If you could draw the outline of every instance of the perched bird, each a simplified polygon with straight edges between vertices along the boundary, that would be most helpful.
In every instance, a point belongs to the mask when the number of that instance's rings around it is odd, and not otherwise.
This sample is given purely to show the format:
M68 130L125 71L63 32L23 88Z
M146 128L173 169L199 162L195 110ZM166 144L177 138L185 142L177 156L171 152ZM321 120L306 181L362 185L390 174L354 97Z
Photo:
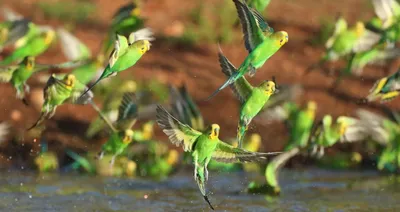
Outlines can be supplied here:
M74 67L80 64L72 62L67 62L59 64L53 64L49 65L43 64L39 64L35 62L35 57L31 56L26 56L19 65L14 65L0 68L0 82L8 82L16 89L17 93L17 98L23 99L26 91L28 93L30 89L27 83L27 81L33 74L41 71L45 71L49 69L58 68L67 68Z
M34 160L34 162L40 172L49 172L56 171L59 167L59 163L58 158L55 152L49 151L48 150L48 144L42 138L41 143L41 148L40 153Z
M274 32L274 31L265 21L260 13L253 9L248 7L245 3L240 0L233 0L235 4L243 30L246 50L248 50L249 54L237 70L237 72L230 76L229 79L208 98L209 99L228 86L247 73L251 76L255 74L257 69L263 66L265 62L281 48L284 44L288 42L289 37L287 32L283 31Z
M100 154L99 159L101 159L106 152L112 155L110 165L113 166L115 159L118 155L122 154L127 147L132 142L134 133L131 127L136 123L138 106L136 102L136 99L133 93L127 92L129 93L125 93L120 104L118 112L118 118L114 126L102 113L98 108L94 107L100 115L108 125L112 131L110 136L106 143L102 145L102 150Z
M112 45L115 39L114 38L115 32L121 35L128 36L132 32L138 30L144 26L144 20L140 16L141 11L139 7L136 3L136 0L130 0L133 1L121 7L114 15L111 24L110 29L107 35L103 44L103 48L102 52L106 54L110 52Z
M398 70L398 71L391 75L387 77L384 77L376 81L372 88L370 89L369 94L366 99L370 102L375 100L380 97L381 101L382 102L386 102L392 100L400 95L400 70Z
M90 49L76 37L69 32L62 28L57 28L57 34L59 38L63 52L67 59L71 61L80 61L80 66L73 69L71 73L74 74L79 82L85 85L89 83L95 78L96 74L104 68L103 66L104 60L104 55L101 53L96 56L92 56Z
M174 167L177 163L179 160L179 154L177 150L173 149L167 152L164 156L160 157L151 158L148 159L144 162L139 165L140 173L141 171L141 176L149 176L158 179L164 179L173 171Z
M63 79L59 79L52 75L49 79L44 89L44 101L41 112L40 116L36 122L28 130L32 129L42 123L46 119L51 118L55 113L58 106L67 102L75 104L86 104L92 101L93 95L92 93L88 93L82 96L82 92L86 89L86 86L81 84L77 81L75 76L71 74L67 74Z
M115 42L115 46L113 51L109 58L109 62L107 66L98 80L94 82L84 94L90 90L99 82L103 79L117 74L118 73L127 69L136 64L136 63L150 48L150 41L155 39L152 37L152 33L149 28L145 28L130 34L128 39L125 37L117 34L117 39Z
M248 6L255 9L261 13L265 10L268 5L270 4L271 0L248 0L246 1Z
M119 86L115 88L112 92L109 92L106 96L102 105L101 114L107 118L112 123L116 121L118 117L118 108L119 108L124 95L124 94L128 92L135 93L137 89L137 85L135 81L131 80L126 80L121 82ZM91 138L97 134L106 127L106 124L101 116L98 116L95 120L91 122L86 132L86 137Z
M250 123L254 117L258 114L267 102L272 95L278 91L275 82L267 80L262 82L259 86L253 87L243 76L230 85L230 86L233 91L238 98L241 104L240 111L240 119L238 125L237 136L238 142L238 147L241 148L243 139L246 132ZM225 75L229 78L237 73L237 70L222 53L220 49L219 56L219 60L222 71Z
M157 109L157 123L163 131L169 138L171 142L177 146L183 146L184 151L193 153L192 154L195 166L194 177L204 198L212 209L213 208L208 199L206 192L206 183L208 179L208 175L207 166L211 159L222 162L230 163L235 162L243 162L260 161L266 159L266 156L278 154L277 152L267 153L260 153L247 151L239 148L236 148L219 140L219 132L220 128L218 124L213 124L207 129L203 133L193 129L187 125L183 124L167 112L163 107L159 106Z
M50 28L42 28L39 33L32 37L30 39L25 41L24 45L21 46L15 50L8 56L4 59L5 60L0 61L0 65L8 65L13 62L15 61L19 61L26 57L27 56L31 56L35 57L41 54L47 50L55 39L56 35L54 30Z

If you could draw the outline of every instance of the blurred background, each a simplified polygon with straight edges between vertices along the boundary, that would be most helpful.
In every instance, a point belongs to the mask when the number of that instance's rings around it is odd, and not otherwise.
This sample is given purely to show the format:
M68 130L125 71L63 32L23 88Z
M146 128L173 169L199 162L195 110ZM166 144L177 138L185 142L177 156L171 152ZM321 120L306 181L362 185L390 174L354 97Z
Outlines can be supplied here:
M221 126L220 139L227 141L235 139L239 112L239 102L230 89L225 89L208 102L204 100L226 80L219 66L218 57L218 43L227 58L238 67L247 55L243 42L243 34L235 7L231 0L178 1L174 0L137 0L139 18L144 20L144 26L153 29L155 39L150 49L134 66L110 79L95 91L94 101L101 108L108 95L113 95L114 90L126 80L134 80L139 95L150 96L147 105L161 104L170 105L170 86L178 87L185 85L189 94L201 112L206 124L217 123ZM336 89L330 89L339 73L346 65L346 60L341 60L330 63L324 68L331 70L332 74L325 74L321 68L308 74L305 73L308 68L319 61L325 50L324 45L333 32L337 17L341 14L351 27L358 21L366 22L375 16L372 3L368 0L321 0L317 2L312 0L272 0L264 11L260 11L268 23L276 30L286 30L289 35L289 41L259 69L254 77L246 77L254 86L275 76L278 85L299 86L299 91L290 100L303 107L309 100L316 101L317 107L315 120L319 120L328 113L335 118L339 116L355 116L355 110L362 108L381 115L390 110L400 110L399 98L383 104L378 101L362 105L359 100L366 97L376 80L396 72L400 62L397 58L381 66L373 65L366 66L361 76L346 76ZM8 132L0 144L0 166L8 170L52 170L53 168L43 168L37 157L45 152L51 151L56 161L56 169L89 172L91 166L85 167L84 162L74 163L80 159L71 155L76 153L90 162L100 150L109 137L106 132L100 132L90 138L86 136L89 125L98 117L98 113L89 105L64 104L58 107L54 117L45 121L42 125L31 131L25 131L38 119L43 101L43 83L40 76L46 76L50 73L68 73L70 69L52 69L47 72L41 72L29 79L30 92L26 97L28 106L15 97L15 89L9 84L0 82L0 121L8 124ZM62 27L74 35L89 48L94 56L101 51L102 43L109 32L114 14L123 6L131 2L127 0L18 0L1 0L1 7L8 8L39 25L48 25L55 28ZM278 122L258 117L252 121L247 135L259 134L261 138L261 146L257 151L282 151L290 135L283 122ZM163 144L167 147L155 147L154 153L163 148L161 158L166 161L171 160L176 169L179 163L172 159L174 154L170 150L177 150L181 156L180 161L186 161L187 157L181 155L182 149L171 145L167 137L154 122L155 114L150 112L139 118L133 129L144 131L146 124L151 125L151 138L141 139ZM129 163L121 161L123 172L116 174L111 173L99 174L109 176L152 176L158 179L160 167L153 171L157 174L149 174L152 170L144 165L150 156L135 158L130 156L154 143L149 142L144 146L132 146L123 154L126 159L134 161L134 167L138 174L126 171ZM36 58L36 63L53 64L68 61L62 52L60 41L55 41L48 50ZM325 154L331 156L341 152L353 153L358 152L363 156L376 153L367 152L363 143L346 143L327 148ZM315 160L301 155L297 160L291 162L288 166L302 167L306 165L314 164ZM363 163L370 170L376 169L376 159L367 158ZM5 48L1 54L3 58L12 53L13 48ZM195 185L191 174L185 182ZM169 176L172 172L169 168L164 175ZM157 155L150 166L155 167ZM259 175L264 175L264 167ZM329 169L335 165L326 165ZM242 183L243 187L248 183Z

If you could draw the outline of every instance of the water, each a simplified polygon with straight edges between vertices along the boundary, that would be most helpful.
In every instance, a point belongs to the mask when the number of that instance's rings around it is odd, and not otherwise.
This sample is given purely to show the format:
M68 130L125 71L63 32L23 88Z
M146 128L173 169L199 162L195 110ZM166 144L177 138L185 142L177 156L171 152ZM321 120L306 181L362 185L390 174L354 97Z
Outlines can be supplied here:
M165 181L157 182L144 179L98 177L81 175L61 174L42 175L26 172L3 172L0 176L0 211L7 211L209 211L208 207L202 198L194 181L191 172L179 172ZM220 173L210 172L209 187L212 192L210 199L217 211L400 211L400 187L396 182L396 177L382 176L376 172L336 171L326 171L318 169L308 169L304 170L285 170L280 173L280 181L282 185L282 195L278 197L248 194L244 192L248 182L256 178L262 180L261 176L250 176L243 173Z

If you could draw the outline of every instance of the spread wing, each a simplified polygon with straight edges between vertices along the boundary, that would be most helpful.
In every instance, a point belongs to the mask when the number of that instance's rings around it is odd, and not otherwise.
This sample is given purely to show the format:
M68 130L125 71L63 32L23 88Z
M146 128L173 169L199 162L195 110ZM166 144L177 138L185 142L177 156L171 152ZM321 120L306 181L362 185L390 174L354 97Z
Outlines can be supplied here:
M130 92L124 93L124 94L119 107L118 110L117 128L121 130L130 129L134 125L137 120L138 112L138 107L136 98L134 93Z
M365 31L362 36L358 39L353 48L353 52L361 52L369 50L381 40L381 35L377 33L375 33L369 30L365 30Z
M246 77L242 77L240 78L230 85L230 87L241 103L243 103L247 100L251 93L253 89L253 88L245 78ZM235 66L224 56L221 50L220 48L218 53L220 66L222 70L222 71L228 78L238 71L237 70Z
M217 147L213 153L212 158L217 161L220 162L229 163L244 162L265 161L267 160L267 156L270 156L275 155L281 153L279 152L272 152L266 153L252 152L239 148L234 147L224 142L220 141L218 141Z
M110 68L112 68L115 63L118 59L122 53L123 52L128 48L128 41L126 37L121 35L116 34L117 38L114 44L114 48L110 56L109 61Z
M58 37L60 38L62 50L65 56L70 60L74 61L75 60L80 60L87 59L91 57L91 53L89 48L84 44L76 37L69 32L62 28L58 28L57 31Z
M248 7L245 3L240 0L234 0L235 6L242 26L242 30L244 34L245 48L251 53L255 47L262 43L265 38L264 33L271 34L273 30L263 19L261 15L256 11Z
M372 0L373 7L376 14L382 21L383 22L383 26L386 27L390 26L395 19L396 16L399 16L400 10L400 5L395 1L397 0Z
M198 131L193 129L187 125L183 124L166 111L166 109L159 105L156 110L157 112L157 122L160 127L163 131L169 138L171 142L177 146L183 146L184 151L191 151L193 145L197 139L202 133Z

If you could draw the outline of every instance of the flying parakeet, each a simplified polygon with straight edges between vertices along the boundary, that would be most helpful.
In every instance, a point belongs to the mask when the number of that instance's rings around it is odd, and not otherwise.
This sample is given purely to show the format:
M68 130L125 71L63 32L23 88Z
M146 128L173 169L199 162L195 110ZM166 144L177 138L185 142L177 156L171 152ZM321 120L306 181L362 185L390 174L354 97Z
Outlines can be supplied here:
M137 117L138 106L136 102L136 99L133 93L128 92L124 94L118 110L118 118L115 124L115 126L103 115L101 111L98 111L101 116L104 120L109 126L112 131L110 136L107 142L102 146L102 150L99 158L101 159L106 152L112 154L111 163L110 161L111 166L113 165L116 157L117 156L123 153L123 152L128 146L132 142L134 133L131 128L136 123Z
M75 104L86 104L91 102L93 97L93 93L88 93L84 95L81 95L86 88L86 86L81 84L76 80L75 76L71 74L67 74L63 79L59 79L52 75L49 79L44 89L44 101L39 119L37 120L35 124L31 126L28 130L32 129L42 123L46 119L51 118L55 113L58 106L65 103L69 102Z
M386 102L392 100L400 95L400 70L398 70L398 71L391 75L387 77L382 78L376 81L372 88L370 89L369 94L367 97L367 101L371 102L379 98L381 99L381 102Z
M99 79L95 82L91 86L84 94L88 91L92 89L95 85L103 79L112 76L133 66L150 48L150 41L155 39L152 37L152 33L149 28L145 28L130 34L128 39L125 37L117 34L117 39L115 42L115 46L113 51L109 58L109 62Z
M183 146L184 151L193 153L192 154L195 167L194 173L194 177L204 198L212 209L213 208L208 199L206 192L206 183L208 179L208 175L207 166L212 158L217 161L229 163L236 162L243 162L260 161L266 159L266 156L278 154L276 152L270 153L260 153L247 151L239 148L236 148L218 139L220 128L218 124L213 124L203 132L200 132L191 128L187 125L183 124L167 112L163 107L159 106L157 109L157 123L163 131L169 138L171 142L177 146Z
M138 30L144 26L144 20L140 16L141 12L139 6L135 2L135 0L131 1L133 2L127 4L123 6L114 14L108 35L107 35L103 44L102 51L104 54L108 54L111 49L113 43L114 43L115 39L114 37L115 33L125 36L128 36L132 32Z
M70 62L64 62L66 63L48 65L44 64L39 64L35 62L35 57L28 56L23 59L23 61L17 65L13 65L11 66L0 68L0 82L8 82L16 89L17 93L17 98L23 99L25 95L25 92L29 92L29 87L27 84L27 80L35 73L46 70L56 68L68 68L77 66L80 63Z
M246 132L250 123L255 116L259 113L269 99L271 95L272 95L279 90L276 87L275 82L267 80L262 82L258 87L254 87L242 76L233 83L230 86L233 91L238 98L241 104L240 111L240 119L238 125L237 136L238 142L238 147L241 148L243 139ZM229 78L237 73L237 70L222 53L221 49L218 54L221 68L223 73Z
M15 61L19 61L26 57L27 56L31 56L35 57L41 54L47 50L55 39L55 31L50 28L43 28L40 33L39 33L32 37L28 40L26 40L26 43L12 52L9 56L7 56L4 60L0 61L0 65L8 65L13 62Z
M260 13L253 9L248 7L245 3L240 0L233 0L237 10L244 34L245 46L249 53L249 54L241 65L236 73L229 77L230 78L207 99L209 99L228 86L247 73L251 76L255 74L257 69L263 66L265 62L281 48L284 44L288 42L289 37L287 32L283 31L274 32L273 28L269 26Z
M395 0L372 0L372 4L374 8L375 14L377 15L378 19L373 19L373 21L369 24L376 28L383 30L387 29L397 23L400 19L400 4Z

